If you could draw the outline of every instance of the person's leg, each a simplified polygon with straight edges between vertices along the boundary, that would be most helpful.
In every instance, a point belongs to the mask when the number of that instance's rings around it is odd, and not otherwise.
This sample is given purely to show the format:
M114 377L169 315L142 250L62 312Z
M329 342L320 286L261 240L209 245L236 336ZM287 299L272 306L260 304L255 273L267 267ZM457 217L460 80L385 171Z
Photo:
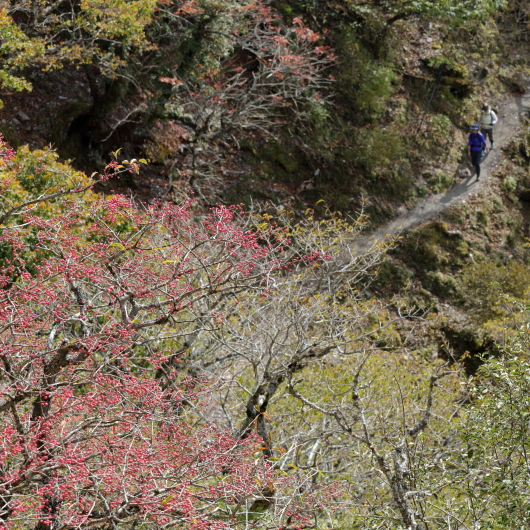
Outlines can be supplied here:
M478 151L472 151L471 154L472 164L475 169L477 177L477 181L480 177L480 164L481 160L482 152L477 150Z

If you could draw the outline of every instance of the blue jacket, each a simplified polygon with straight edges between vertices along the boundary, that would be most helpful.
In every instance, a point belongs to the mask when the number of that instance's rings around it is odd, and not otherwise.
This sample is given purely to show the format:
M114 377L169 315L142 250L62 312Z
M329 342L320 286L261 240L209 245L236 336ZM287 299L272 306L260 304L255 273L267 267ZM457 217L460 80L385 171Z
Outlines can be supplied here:
M486 142L483 135L481 133L477 132L478 133L473 133L469 134L468 141L468 145L471 149L471 151L482 151L486 146Z

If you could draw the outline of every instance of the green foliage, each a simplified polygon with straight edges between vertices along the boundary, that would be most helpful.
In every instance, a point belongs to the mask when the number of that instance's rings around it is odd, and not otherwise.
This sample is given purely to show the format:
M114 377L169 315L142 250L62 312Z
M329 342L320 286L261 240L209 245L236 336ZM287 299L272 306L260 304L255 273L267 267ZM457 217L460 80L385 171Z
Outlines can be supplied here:
M458 52L453 52L452 57L442 56L437 56L429 58L425 61L426 66L433 72L433 76L440 72L444 72L441 78L441 85L439 89L439 95L449 102L451 101L450 94L454 97L455 102L461 103L459 100L468 98L474 92L475 86L475 82L466 65L468 58L462 55Z
M379 170L389 166L394 166L397 160L404 156L406 151L407 147L402 135L398 132L378 128L376 129L364 129L360 131L358 138L358 151L356 155L358 162L363 165L368 172L374 174Z
M353 104L360 115L355 116L357 120L374 123L385 109L388 101L393 92L393 84L397 78L396 74L390 65L386 61L389 57L379 60L374 57L372 47L365 46L361 41L354 27L344 27L339 38L340 54L341 52L340 77L336 88L346 96L353 99Z
M376 285L385 289L393 290L406 287L415 274L412 271L398 262L393 260L385 260L379 268L377 276L375 280Z
M384 66L374 67L365 69L364 75L356 95L359 107L371 120L375 120L384 110L386 106L386 102L393 92L392 84L396 79L396 74L391 68Z
M156 5L156 0L85 0L79 13L78 19L66 24L70 32L76 26L81 25L91 34L98 34L100 39L102 38L132 47L145 48L147 44L145 38L145 27L152 22L152 18ZM89 47L88 53L97 53L95 48L93 52Z
M333 410L342 422L350 422L352 433L351 439L339 430L329 428L330 419L318 411L299 406L288 394L273 405L271 416L282 418L282 427L293 435L308 431L309 426L313 428L308 442L300 448L299 466L312 465L325 476L341 477L348 485L353 498L349 510L343 510L337 529L380 529L389 530L404 529L387 481L380 479L373 454L358 441L362 438L361 421L352 403L352 389L358 382L363 410L363 419L369 426L370 438L381 456L391 461L395 447L400 445L404 431L418 421L425 407L426 384L436 364L422 359L414 354L406 359L397 351L374 351L372 355L364 357L361 353L338 359L330 359L301 373L296 389L311 402L316 403L323 409ZM449 438L450 426L448 419L455 407L451 403L459 389L456 373L443 383L444 391L437 393L429 430L408 443L408 475L416 490L429 490L436 483L436 495L429 498L422 506L423 521L438 516L437 508L451 495L449 480L445 480L445 463L452 448L444 445L444 440ZM327 425L327 436L318 447L317 462L311 462L311 449L319 438L319 429ZM381 331L380 346L391 348L401 344L392 341L392 331ZM372 319L374 329L385 323L385 314L375 313ZM436 465L431 458L443 448L444 456Z
M53 150L40 150L32 151L26 146L22 146L17 152L15 158L0 168L0 215L12 208L39 198L44 197L65 189L79 189L87 187L91 182L87 176L66 164L58 161L58 156ZM66 195L61 198L52 198L34 205L30 209L31 214L46 219L59 217L68 207L70 196ZM28 270L33 271L35 266L46 256L41 252L35 252L32 243L38 234L33 230L27 234L28 245L25 250L24 257ZM96 200L97 196L92 191L88 190L83 193L83 201L87 205ZM0 249L0 262L8 257L11 253L9 244L3 243ZM83 233L89 220L80 215L81 223L78 230Z
M436 18L456 25L466 23L473 23L476 19L485 17L506 5L506 0L394 0L390 2L391 11L395 13L405 13L418 14L429 20Z
M0 86L5 89L20 91L23 90L29 90L33 87L24 77L16 74L29 65L37 63L42 59L44 52L44 43L36 38L30 38L20 30L9 15L6 9L0 7L0 56L2 65L0 69Z
M516 338L508 345L500 358L487 359L479 372L480 378L473 388L475 399L469 410L465 428L460 435L467 448L463 456L465 468L462 473L461 492L467 500L469 511L475 516L474 527L486 530L525 529L530 527L530 483L528 479L530 446L530 363L528 355L530 329L526 324Z
M2 198L3 204L15 204L34 199L44 193L53 193L67 187L83 187L89 184L90 180L82 173L65 164L58 161L58 155L52 150L39 150L31 151L26 145L18 150L14 159L0 169L4 189ZM53 209L57 201L52 200L41 206L40 215L49 218L57 214Z
M437 271L434 272L429 272L425 275L425 279L423 283L425 287L438 296L448 299L453 298L459 294L458 289L458 282L453 276Z
M287 147L284 143L274 141L264 144L259 153L262 159L268 162L279 166L288 174L295 173L299 167L299 163L293 153L290 153Z
M437 138L441 140L446 143L451 143L454 138L454 127L451 120L447 115L443 114L435 114L430 121L430 133L433 138Z
M318 129L322 129L329 118L331 114L329 109L327 105L321 100L313 101L308 103L309 115L308 120L309 124L313 126Z
M375 177L379 171L390 166L394 167L394 163L405 155L406 147L403 137L401 126L380 128L359 128L364 125L376 123L388 108L390 99L394 91L393 84L397 78L388 60L389 56L385 55L383 59L378 59L374 56L372 44L364 43L361 38L366 28L360 29L352 25L341 27L338 43L341 60L339 66L339 75L336 88L343 100L343 107L351 110L351 115L347 116L351 123L344 134L344 143L349 146L340 153L340 159L346 159L347 153L351 154L351 164L363 167L367 173ZM357 129L357 134L352 137L351 130L353 124ZM391 180L400 175L394 175Z
M477 221L481 224L487 226L489 222L490 219L488 214L487 212L483 210L479 210L477 213Z
M512 176L507 176L504 180L501 187L504 191L511 193L515 192L517 188L518 182L516 178Z
M462 270L460 278L466 295L467 305L481 321L504 317L512 312L512 306L506 303L504 294L522 299L526 298L526 294L530 284L530 266L512 260L506 265L492 261L480 261L476 263L468 263Z
M465 78L470 74L466 66L450 58L441 56L435 56L427 59L426 62L427 67L436 71L443 70L445 74L451 77Z
M10 11L18 14L19 25L9 28L14 38L19 39L17 51L20 49L17 69L34 64L36 60L45 68L50 69L60 68L67 64L86 64L95 63L99 65L104 74L112 78L116 77L118 70L126 64L130 54L151 48L145 36L145 27L151 23L157 0L84 0L67 12L68 7L62 5L59 9L55 1L37 0L30 5L22 0L14 0L10 6ZM10 27L4 23L1 27ZM32 35L31 41L26 35Z
M288 3L278 2L280 3L276 3L276 8L285 16L289 16L293 14L293 7L287 4Z
M445 270L459 266L467 256L469 249L467 243L462 239L461 235L450 233L447 224L442 222L436 222L430 224L415 231L408 233L397 253L400 258L410 266L419 269L419 273L423 275L428 271L438 271Z
M436 171L434 175L427 180L431 188L434 193L440 193L445 190L449 188L453 183L453 178L448 175L442 171Z
M427 187L423 186L421 186L416 188L416 195L419 197L423 197L427 196L429 192Z

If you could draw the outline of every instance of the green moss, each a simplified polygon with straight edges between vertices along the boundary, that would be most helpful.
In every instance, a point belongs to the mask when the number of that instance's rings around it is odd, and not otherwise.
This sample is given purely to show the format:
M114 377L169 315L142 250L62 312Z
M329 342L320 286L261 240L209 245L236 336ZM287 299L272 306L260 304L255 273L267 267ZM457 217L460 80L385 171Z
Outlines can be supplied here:
M259 163L260 168L263 174L268 176L272 180L283 182L298 182L307 177L296 153L293 152L287 144L277 141L272 141L264 144L261 148L257 147L255 158ZM253 148L247 147L248 150Z
M255 145L252 141L247 138L243 138L243 139L239 141L239 146L241 150L246 151L256 156L258 155L258 151Z
M428 188L424 186L420 186L416 188L416 193L418 197L424 197L428 195Z
M396 161L400 160L407 153L407 145L401 133L390 130L374 129L363 129L358 136L358 146L355 154L358 163L364 166L366 170L374 175L386 167L390 166L395 167Z
M308 117L309 123L319 131L325 133L325 130L327 122L330 117L330 111L325 101L319 100L317 101L312 101L308 103Z
M504 180L500 188L509 193L511 193L515 192L517 188L518 182L516 178L512 176L507 176Z
M462 270L460 282L465 293L466 306L477 316L481 319L491 319L502 315L505 310L502 295L506 294L522 299L530 286L530 268L526 265L513 260L504 265L502 260L489 259L469 264Z
M454 182L453 178L448 175L442 171L436 171L435 174L428 179L428 183L431 187L432 191L435 193L440 193L444 191L450 187Z
M467 242L462 238L461 234L451 231L445 222L435 222L407 234L396 254L408 265L418 270L420 277L424 277L427 272L447 271L461 266L470 251Z
M456 298L459 294L458 283L456 279L452 276L444 274L439 271L427 273L426 277L423 283L424 286L438 296L445 298Z
M288 4L284 2L275 2L275 7L281 12L283 16L290 17L293 13L293 7Z
M378 226L387 221L391 219L394 215L394 210L391 205L382 205L372 204L365 207L364 212L369 218L372 226Z
M339 77L336 89L352 104L356 111L355 119L357 123L369 122L374 123L386 108L388 100L394 92L393 85L398 78L390 61L390 48L381 54L382 49L376 49L372 40L367 46L361 37L366 37L367 27L363 25L363 34L358 34L358 28L351 26L343 26L337 40L337 46L341 59L339 67ZM374 28L378 34L381 28ZM382 42L378 37L376 40Z
M474 84L467 67L464 63L468 60L458 54L454 58L439 56L431 57L426 60L425 65L435 74L441 71L443 72L441 83L442 87L448 87L451 93L461 99L467 98L474 92Z
M393 92L392 84L396 79L396 75L391 68L384 66L378 66L368 70L357 91L358 106L366 115L371 120L375 120L382 112L385 108L385 104L387 100Z
M445 75L455 78L463 79L469 76L469 72L467 68L464 64L460 63L453 59L447 57L439 56L429 57L425 62L426 66L430 69L436 71L444 70Z
M504 209L504 206L501 198L497 197L494 197L491 202L492 205L496 211L500 211Z
M299 167L299 163L284 144L276 141L266 143L259 152L258 156L259 156L264 160L273 164L277 164L285 171L288 173L295 173Z
M405 287L413 277L414 275L413 271L401 263L396 261L386 260L380 267L374 283L379 287L393 291L401 289Z
M457 211L450 211L447 215L446 213L446 218L451 222L458 225L462 225L464 222L464 218L461 212Z
M469 253L469 245L465 240L461 240L457 245L456 250L455 248L455 253L458 257L463 259L467 257Z

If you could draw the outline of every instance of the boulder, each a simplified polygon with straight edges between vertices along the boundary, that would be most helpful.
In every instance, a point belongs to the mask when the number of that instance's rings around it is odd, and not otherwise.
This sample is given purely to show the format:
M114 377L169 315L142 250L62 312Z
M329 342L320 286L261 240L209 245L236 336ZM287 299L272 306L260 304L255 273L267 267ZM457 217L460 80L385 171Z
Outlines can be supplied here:
M30 119L28 115L26 113L22 111L18 111L16 115L17 115L17 117L21 122L25 122L30 121Z

